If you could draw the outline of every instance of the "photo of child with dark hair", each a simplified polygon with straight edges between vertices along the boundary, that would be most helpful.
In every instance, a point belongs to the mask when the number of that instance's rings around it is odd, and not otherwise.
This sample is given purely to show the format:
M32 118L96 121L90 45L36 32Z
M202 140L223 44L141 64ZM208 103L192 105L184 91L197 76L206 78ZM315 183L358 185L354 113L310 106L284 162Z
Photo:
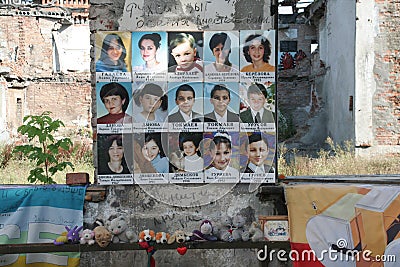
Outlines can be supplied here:
M162 133L146 133L144 134L134 134L134 152L135 168L135 172L140 173L169 173L169 161L163 149L168 146L163 145L162 137Z
M97 83L96 88L98 97L97 100L97 115L100 116L97 120L97 124L113 124L132 123L132 117L127 113L130 100L131 87L131 83L120 83L112 82L110 83ZM99 105L100 101L100 99L103 105ZM128 111L131 113L131 110Z
M237 159L238 155L238 149L237 151L238 141L238 133L218 132L211 134L212 138L205 146L205 152L207 152L207 159L204 160L206 169L205 172L205 182L217 182L224 183L237 182L239 179L239 171ZM208 138L209 133L205 133L205 138ZM235 142L235 146L234 148L233 142Z
M167 71L167 50L166 39L167 37L165 32L132 32L132 43L134 44L132 48L132 63L134 72L160 72Z
M120 134L116 134L114 135L99 135L98 142L99 140L99 145L98 151L99 155L98 172L99 175L107 175L111 174L115 175L120 174L130 174L130 170L128 168L127 162L126 162L124 153L125 151L123 144L122 135Z
M242 173L257 173L261 174L270 173L274 173L274 169L267 161L270 151L266 134L259 132L256 132L248 134L248 140L245 141L244 149L246 152L247 157L247 161L246 166L242 167L240 171Z
M130 70L130 61L129 56L127 56L128 51L130 55L130 32L112 32L108 33L104 32L100 32L95 34L96 42L96 72L126 72Z
M272 56L274 56L271 41L268 39L272 39L275 35L272 35L273 31L268 32L242 31L241 34L241 39L243 56L246 62L251 64L244 65L246 64L242 61L241 64L241 72L275 72L274 58L272 61Z
M180 151L179 155L176 153L171 153L170 157L170 161L173 168L174 172L202 172L204 167L204 159L203 161L200 145L203 138L203 133L196 133L180 132L179 135L179 147Z
M163 113L167 111L168 105L167 96L162 88L159 84L153 83L146 83L142 88L135 91L133 97L135 104L134 108L134 112L135 116L133 118L133 123L158 122L164 122L166 116L161 116L159 112L156 111L160 109Z

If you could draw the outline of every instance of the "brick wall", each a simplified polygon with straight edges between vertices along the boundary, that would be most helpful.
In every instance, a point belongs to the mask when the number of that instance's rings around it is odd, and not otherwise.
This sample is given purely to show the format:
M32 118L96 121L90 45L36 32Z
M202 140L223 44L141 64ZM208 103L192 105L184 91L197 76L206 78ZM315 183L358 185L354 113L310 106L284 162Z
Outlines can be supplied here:
M400 33L398 29L400 13L400 0L385 0L387 1L375 0L376 5L379 10L378 17L379 29L379 33L375 40L376 45L375 52L376 55L375 60L375 80L377 84L377 90L374 96L373 103L374 129L375 141L377 145L400 145Z

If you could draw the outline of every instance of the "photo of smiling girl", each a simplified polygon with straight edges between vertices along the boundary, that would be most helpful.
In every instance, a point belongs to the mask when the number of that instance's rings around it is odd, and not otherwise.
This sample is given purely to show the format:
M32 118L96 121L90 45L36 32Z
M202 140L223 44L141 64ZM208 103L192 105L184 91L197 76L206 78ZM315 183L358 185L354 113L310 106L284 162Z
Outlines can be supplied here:
M99 32L95 34L95 39L96 47L95 45L96 61L96 72L130 72L130 54L131 34L128 32Z
M241 49L242 53L240 59L240 70L242 74L242 78L247 78L253 80L251 81L264 82L269 81L274 82L275 76L275 30L263 31L256 31L241 31L240 34ZM264 74L253 74L256 72L266 73Z
M238 160L238 132L226 133L228 132L217 132L212 135L212 140L208 140L205 150L208 150L208 154L206 155L204 160L206 168L205 175L205 182L222 183L235 183L239 181ZM205 133L204 137L208 139L209 133Z
M145 81L149 79L149 75L152 80L159 81L166 80L167 68L167 36L166 32L132 32L132 69L136 81Z

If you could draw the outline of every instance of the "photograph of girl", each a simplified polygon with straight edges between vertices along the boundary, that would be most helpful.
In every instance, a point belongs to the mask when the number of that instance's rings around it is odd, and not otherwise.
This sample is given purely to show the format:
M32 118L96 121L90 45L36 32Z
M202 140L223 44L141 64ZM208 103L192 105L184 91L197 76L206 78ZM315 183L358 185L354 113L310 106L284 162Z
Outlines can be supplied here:
M96 72L130 72L130 60L127 51L130 51L130 32L115 32L113 33L99 32L95 34L96 44Z
M203 161L200 145L203 138L203 133L197 133L181 132L178 137L179 147L179 151L171 153L170 156L171 167L172 167L174 172L202 172L204 167L204 159ZM170 147L171 150L171 144Z
M135 72L162 72L167 71L167 57L166 32L132 32L132 44L134 44L132 47L132 62L133 68L131 69Z
M132 118L128 113L127 115L127 110L132 111L128 109L130 101L131 87L131 83L126 82L122 83L111 82L111 83L96 83L97 99L97 115L100 116L97 120L97 124L127 124L132 123ZM101 100L102 104L99 104Z
M205 70L205 74L209 73L220 72L239 72L238 62L239 58L238 52L239 40L238 36L233 35L233 33L219 32L204 32L205 38L206 43L208 40L209 49L205 49L204 54ZM232 35L233 41L230 36L230 35Z
M240 36L242 44L242 49L241 68L240 72L275 72L275 59L273 47L274 43L274 31L267 31L263 32L253 31L241 31Z
M169 161L165 153L163 148L167 146L162 146L162 137L161 133L147 133L143 134L135 134L134 143L134 151L135 169L135 173L169 173Z
M189 33L181 33L169 32L168 35L170 56L169 57L169 72L199 72L203 73L203 63L201 60L202 53L201 45L203 41L202 34L197 32Z
M133 118L133 122L139 123L150 122L164 122L167 115L168 101L167 96L161 86L157 84L153 83L146 83L142 88L135 91L133 97L134 101L136 105L133 107L135 116ZM160 110L160 112L156 111Z
M99 175L122 174L130 174L126 160L125 160L123 143L122 139L122 135L99 135L98 139L99 145L98 153L99 157L98 172Z
M234 156L236 161L236 155L233 156L232 136L226 132L216 132L214 136L208 147L209 153L210 158L211 156L211 164L207 166L206 173L206 181L211 177L217 177L212 174L219 174L224 173L228 174L228 176L220 177L226 179L229 176L231 181L239 179L239 173L238 168L233 167L232 160ZM235 135L236 141L239 137ZM206 165L207 165L207 161L205 161Z

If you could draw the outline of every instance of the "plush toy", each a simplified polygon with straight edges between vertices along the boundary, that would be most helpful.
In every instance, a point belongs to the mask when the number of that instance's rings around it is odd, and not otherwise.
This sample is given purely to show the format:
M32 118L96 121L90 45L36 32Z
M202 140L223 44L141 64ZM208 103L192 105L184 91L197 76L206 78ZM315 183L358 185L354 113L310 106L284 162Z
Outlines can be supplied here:
M155 241L155 232L153 230L147 229L142 231L139 234L139 242L146 242Z
M249 230L250 238L252 242L255 242L262 241L266 238L264 238L264 234L262 230L261 231L260 226L257 222L253 222L250 227Z
M133 230L128 229L128 225L126 220L124 216L120 216L118 217L111 220L112 221L107 221L106 224L107 229L112 233L113 237L112 242L115 243L132 243L137 242L137 237Z
M239 215L235 215L232 219L232 236L234 241L247 241L250 239L250 235L248 231L245 227L245 224L246 220L243 216Z
M65 225L65 230L66 228L67 232L63 232L60 236L56 238L53 243L56 245L61 245L67 243L73 243L71 244L79 243L79 232L83 227L84 226L77 227L79 226L74 226L74 228L70 228L66 226Z
M94 228L95 240L98 245L103 248L108 246L112 239L112 235L110 231L104 226L101 226L101 225Z
M216 235L218 239L225 242L231 242L233 241L232 232L232 218L227 215L221 217L219 224L217 224L213 229L213 233L215 237Z
M183 243L190 240L190 236L192 236L192 233L185 233L185 232L181 230L177 230L173 235L171 235L167 242L169 244L171 244L175 242L179 243Z
M170 238L170 234L165 232L157 232L155 237L156 243L163 244L167 243L168 239Z
M216 241L217 239L217 237L213 235L213 228L212 223L208 220L203 220L200 226L200 230L194 230L192 234L191 239L193 241Z
M80 234L80 244L86 244L93 245L95 243L94 236L94 231L93 231L89 229L84 229Z

